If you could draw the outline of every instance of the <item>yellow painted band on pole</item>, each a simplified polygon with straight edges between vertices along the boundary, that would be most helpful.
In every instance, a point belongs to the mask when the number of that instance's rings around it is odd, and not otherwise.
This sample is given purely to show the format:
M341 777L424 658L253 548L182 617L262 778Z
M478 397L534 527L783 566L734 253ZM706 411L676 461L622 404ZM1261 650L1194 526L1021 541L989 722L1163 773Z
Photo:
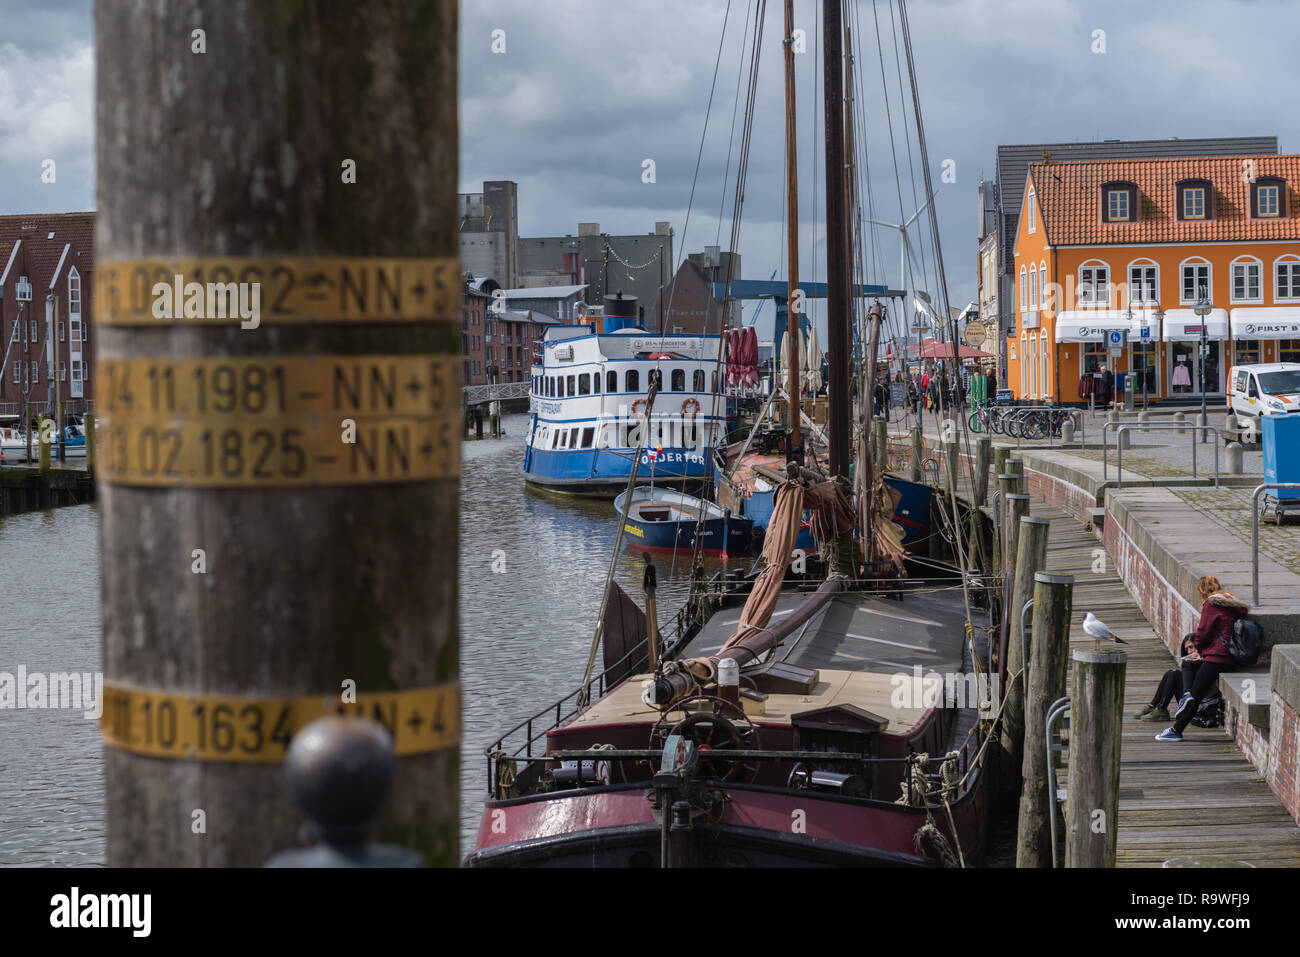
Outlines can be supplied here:
M343 703L340 695L301 696L288 698L266 698L188 694L135 689L106 684L100 725L104 742L108 746L151 757L235 763L274 763L283 761L292 736L310 722L328 714L362 715L381 722L393 737L395 753L400 756L428 753L458 747L460 740L460 683L453 683L395 692L357 693L355 703Z
M260 488L399 483L447 479L460 475L460 426L457 408L436 417L313 417L301 420L263 420L244 416L213 418L104 416L98 445L98 478L119 485L159 487Z
M460 357L452 355L322 355L277 357L163 358L100 359L94 368L99 385L98 408L106 416L189 417L211 418L215 422L238 416L269 419L313 416L428 415L461 408Z
M241 325L248 330L264 324L307 323L457 321L462 311L464 289L460 263L456 257L410 258L384 257L206 257L198 258L155 258L98 263L96 268L93 305L95 322L106 325L141 326L184 324Z

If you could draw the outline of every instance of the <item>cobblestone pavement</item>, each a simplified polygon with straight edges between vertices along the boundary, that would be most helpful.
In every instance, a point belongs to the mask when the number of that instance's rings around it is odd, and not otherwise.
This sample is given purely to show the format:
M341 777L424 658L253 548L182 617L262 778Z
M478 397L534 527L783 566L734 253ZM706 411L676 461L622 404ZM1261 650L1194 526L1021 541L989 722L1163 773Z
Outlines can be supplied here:
M1226 531L1249 547L1251 540L1251 503L1253 488L1171 488L1171 492L1197 510L1208 522ZM1291 517L1288 524L1280 526L1272 523L1270 510L1270 521L1261 520L1259 530L1259 546L1260 554L1295 572L1300 572L1300 521Z

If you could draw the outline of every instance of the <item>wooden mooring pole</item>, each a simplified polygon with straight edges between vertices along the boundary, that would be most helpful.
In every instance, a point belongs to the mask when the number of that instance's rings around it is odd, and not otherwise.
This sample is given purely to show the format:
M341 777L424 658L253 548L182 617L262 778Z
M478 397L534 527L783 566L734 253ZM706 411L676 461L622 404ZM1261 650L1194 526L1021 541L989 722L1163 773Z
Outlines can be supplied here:
M922 431L920 426L912 426L910 430L911 446L912 450L910 480L914 482L922 482L922 463L924 456L924 448Z
M397 777L375 832L378 840L415 849L430 866L459 863L458 498L462 276L458 259L457 4L432 0L342 0L327 5L190 0L188 4L97 3L98 191L96 321L99 436L107 862L112 867L256 866L303 841L304 818L287 792L283 762L292 734L323 713L364 714L384 722L395 742ZM352 798L335 793L341 812Z
M1016 867L1051 867L1051 825L1055 796L1049 793L1047 776L1046 719L1050 705L1065 694L1073 576L1039 572L1034 575L1034 604L1025 715L1024 749L1022 767L1022 784L1018 823Z
M1003 514L1006 521L1005 530L1004 551L1005 561L1004 574L1011 574L1014 570L1018 549L1018 541L1021 528L1021 519L1029 514L1029 496L1015 492L1004 495L1005 505Z
M992 444L990 436L981 436L977 438L976 451L976 458L974 480L974 495L973 504L978 507L988 503L989 472L991 457Z
M1098 651L1078 649L1072 653L1069 795L1065 818L1067 867L1114 867L1116 858L1123 707L1127 654L1123 650L1107 648Z
M1020 528L1012 579L1010 603L1005 612L1008 618L1006 689L1000 740L1002 758L999 779L1003 797L1012 798L1020 793L1020 777L1023 761L1024 732L1024 705L1027 673L1024 668L1030 643L1022 627L1024 621L1023 606L1035 594L1034 575L1045 567L1050 522L1046 519L1024 516L1019 519Z

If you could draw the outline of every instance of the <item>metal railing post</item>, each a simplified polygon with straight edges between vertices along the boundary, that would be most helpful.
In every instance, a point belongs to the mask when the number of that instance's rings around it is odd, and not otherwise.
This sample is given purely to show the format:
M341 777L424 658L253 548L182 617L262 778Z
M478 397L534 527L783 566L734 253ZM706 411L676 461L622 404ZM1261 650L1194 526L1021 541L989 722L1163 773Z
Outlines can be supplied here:
M1045 735L1050 816L1049 821L1051 840L1052 868L1057 867L1057 844L1056 819L1058 804L1053 751L1064 751L1065 746L1053 744L1052 729L1056 722L1071 706L1071 699L1067 696L1057 699L1049 709L1046 720L1046 731Z
M1257 605L1259 601L1259 514L1258 503L1259 495L1267 489L1300 489L1300 483L1263 483L1255 488L1252 498L1252 603Z

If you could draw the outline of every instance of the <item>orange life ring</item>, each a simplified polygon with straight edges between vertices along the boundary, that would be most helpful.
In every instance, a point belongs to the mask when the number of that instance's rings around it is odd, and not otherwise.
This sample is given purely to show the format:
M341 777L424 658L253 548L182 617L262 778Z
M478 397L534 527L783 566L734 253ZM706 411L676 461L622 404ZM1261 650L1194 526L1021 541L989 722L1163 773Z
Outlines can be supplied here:
M635 416L640 414L638 407L646 405L646 400L643 398L633 401L631 408L631 414Z
M694 398L686 398L682 404L682 410L684 414L694 416L700 412L701 406L698 400Z

